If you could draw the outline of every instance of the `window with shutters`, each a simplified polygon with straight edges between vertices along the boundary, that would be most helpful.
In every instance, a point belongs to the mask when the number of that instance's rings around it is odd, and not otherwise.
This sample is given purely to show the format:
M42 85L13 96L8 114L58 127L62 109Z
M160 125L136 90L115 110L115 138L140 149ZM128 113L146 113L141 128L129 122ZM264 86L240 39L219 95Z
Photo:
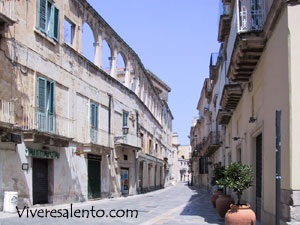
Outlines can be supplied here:
M42 32L44 33L51 38L52 38L57 41L58 41L59 37L59 11L51 0L37 0L39 1L38 8L38 29Z
M90 119L90 132L91 142L96 143L98 142L98 104L92 103L91 102L90 109L91 114Z
M128 112L123 112L123 127L128 127Z
M208 157L200 157L199 162L199 174L207 174L208 172Z
M46 79L42 77L38 77L37 90L37 129L41 131L53 133L55 132L55 97L54 93L55 89L55 82L53 81L49 81Z

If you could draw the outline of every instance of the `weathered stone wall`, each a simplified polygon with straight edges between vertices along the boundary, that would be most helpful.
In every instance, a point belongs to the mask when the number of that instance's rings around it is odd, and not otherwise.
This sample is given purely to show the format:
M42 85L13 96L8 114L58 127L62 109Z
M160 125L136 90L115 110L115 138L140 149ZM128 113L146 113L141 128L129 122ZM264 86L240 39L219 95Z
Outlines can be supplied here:
M136 111L139 115L139 125L144 134L145 143L141 151L150 153L150 149L147 148L148 138L161 149L161 153L151 152L157 161L156 165L162 165L162 160L171 145L172 115L165 100L167 100L168 87L160 81L158 87L164 90L163 100L153 84L153 78L145 68L136 54L96 12L85 0L70 0L68 1L55 1L55 5L59 10L59 20L60 28L58 41L54 40L38 29L38 1L14 1L14 6L16 22L2 33L0 57L0 99L10 101L14 104L15 127L19 128L18 132L23 135L24 130L37 130L37 80L39 76L51 81L55 81L55 129L54 134L62 138L69 138L69 147L55 147L45 143L23 142L17 146L17 151L0 150L1 172L3 184L0 188L1 196L4 189L19 191L20 196L28 206L32 201L32 157L25 157L25 147L40 149L46 146L50 149L60 153L60 158L51 160L50 167L50 202L57 203L87 200L87 183L87 153L80 156L75 155L76 149L80 147L88 152L102 156L101 167L101 194L103 196L120 196L120 177L119 170L121 166L129 166L130 172L130 194L136 194L136 171L134 151L141 148L139 144L139 129L137 132L137 122ZM82 56L82 28L84 23L88 23L94 32L96 47L95 64ZM130 140L128 154L128 162L114 160L118 156L123 157L121 148L115 148L115 139L123 136L123 111L129 112L128 125L129 131L128 136ZM98 114L99 120L98 133L99 141L96 148L91 145L90 124L90 102L98 104ZM109 73L101 69L101 46L103 39L108 42L112 51L112 67ZM125 83L120 82L116 75L116 57L117 53L122 53L126 60ZM75 26L74 40L72 46L64 42L64 20L66 16ZM149 175L146 168L144 174L144 181L151 181L142 185L149 189L154 183L154 174ZM112 96L111 113L111 135L108 132L109 95ZM28 162L30 167L28 171L21 171L21 162ZM134 90L132 84L134 77L138 82ZM18 174L18 180L12 178ZM132 67L134 72L129 72Z

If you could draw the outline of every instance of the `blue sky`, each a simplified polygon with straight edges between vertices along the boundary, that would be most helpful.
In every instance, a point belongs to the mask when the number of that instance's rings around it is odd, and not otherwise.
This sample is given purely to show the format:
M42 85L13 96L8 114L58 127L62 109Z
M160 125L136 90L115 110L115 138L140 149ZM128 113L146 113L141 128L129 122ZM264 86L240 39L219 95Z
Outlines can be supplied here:
M193 117L198 115L196 108L204 80L209 74L209 61L211 52L218 52L219 45L217 41L217 22L219 7L219 0L213 0L133 0L87 0L97 11L123 39L140 57L145 67L149 69L170 86L172 90L169 96L169 105L174 116L173 127L173 132L179 133L179 140L181 144L189 144L188 137Z

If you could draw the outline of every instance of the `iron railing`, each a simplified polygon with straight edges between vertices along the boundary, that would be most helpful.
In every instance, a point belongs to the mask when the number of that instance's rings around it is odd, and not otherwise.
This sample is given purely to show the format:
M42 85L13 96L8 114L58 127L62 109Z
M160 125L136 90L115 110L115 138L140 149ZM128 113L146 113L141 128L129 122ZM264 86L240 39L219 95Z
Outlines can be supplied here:
M239 2L238 0L239 6L239 32L244 32L251 31L260 30L263 28L264 22L264 9L263 0L253 0L249 1L241 0Z
M24 108L22 119L22 124L19 126L24 130L37 130L43 132L51 133L57 135L71 138L72 136L73 138L72 130L73 120L69 118L56 114L48 112L42 112L37 109L39 108L31 107L29 108Z
M214 148L220 145L221 141L220 140L220 132L218 131L211 131L208 136L205 143L205 149L208 150L212 148Z
M115 137L115 144L122 144L129 145L134 147L141 148L142 146L142 144L141 137L140 137L135 134L127 133L129 134L117 133ZM154 152L153 149L152 152Z
M15 112L14 107L15 109L15 104L12 102L4 100L0 100L0 121L3 122L13 124L15 123Z
M113 147L113 144L112 135L108 133L109 132L98 128L93 128L92 126L90 129L90 139L91 143L104 146L107 147Z

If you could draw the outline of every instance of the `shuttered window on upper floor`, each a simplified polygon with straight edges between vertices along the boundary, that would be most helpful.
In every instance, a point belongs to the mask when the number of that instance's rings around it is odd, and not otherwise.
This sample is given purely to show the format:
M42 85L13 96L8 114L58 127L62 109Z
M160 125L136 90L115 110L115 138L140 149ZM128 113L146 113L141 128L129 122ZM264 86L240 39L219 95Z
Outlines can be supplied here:
M98 128L98 105L94 103L91 103L91 128L97 130Z
M55 128L55 92L54 94L55 88L55 81L49 81L46 79L42 77L38 77L37 82L37 126L38 130L50 132L54 132Z
M58 41L59 37L59 10L58 10L53 2L49 0L37 0L39 1L38 8L38 29L42 32L44 33L51 38L52 38L57 41Z

